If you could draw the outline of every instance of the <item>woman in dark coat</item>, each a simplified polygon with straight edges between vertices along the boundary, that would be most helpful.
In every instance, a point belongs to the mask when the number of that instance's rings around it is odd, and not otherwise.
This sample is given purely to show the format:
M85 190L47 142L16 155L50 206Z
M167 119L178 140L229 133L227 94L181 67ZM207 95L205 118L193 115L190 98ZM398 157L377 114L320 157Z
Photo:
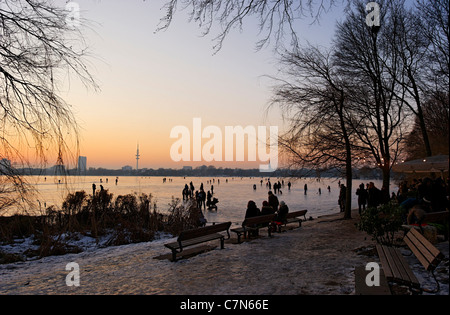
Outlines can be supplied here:
M249 218L258 216L260 215L260 211L258 207L257 209L256 203L254 201L250 200L248 203L246 212L245 217L245 218Z

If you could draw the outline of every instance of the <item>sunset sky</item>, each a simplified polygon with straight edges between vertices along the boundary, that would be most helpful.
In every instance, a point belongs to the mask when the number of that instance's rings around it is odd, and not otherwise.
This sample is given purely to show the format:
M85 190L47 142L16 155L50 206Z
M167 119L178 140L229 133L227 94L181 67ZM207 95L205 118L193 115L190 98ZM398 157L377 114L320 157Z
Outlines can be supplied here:
M80 0L81 16L91 22L91 29L83 32L92 54L88 65L100 88L98 92L88 90L79 82L72 78L63 83L64 88L61 94L72 107L81 128L80 155L87 156L88 167L120 168L125 165L135 166L136 147L138 142L141 156L139 168L148 168L193 166L205 164L226 167L257 167L259 163L235 163L229 162L213 163L173 162L170 156L170 148L176 140L170 138L171 129L180 125L192 130L193 118L201 118L203 127L214 125L224 130L224 126L278 126L281 133L283 126L280 113L274 109L266 112L274 82L264 75L277 75L277 59L272 45L260 51L254 51L258 37L257 20L248 20L241 33L237 28L228 35L221 50L215 55L213 37L219 33L214 30L205 38L195 23L189 23L186 11L179 11L168 31L154 32L165 12L162 8L165 0L142 1L106 0ZM297 25L300 38L315 44L328 45L334 30L335 21L342 18L342 8L334 8L332 12L322 17L320 25L309 25L313 19L307 18Z

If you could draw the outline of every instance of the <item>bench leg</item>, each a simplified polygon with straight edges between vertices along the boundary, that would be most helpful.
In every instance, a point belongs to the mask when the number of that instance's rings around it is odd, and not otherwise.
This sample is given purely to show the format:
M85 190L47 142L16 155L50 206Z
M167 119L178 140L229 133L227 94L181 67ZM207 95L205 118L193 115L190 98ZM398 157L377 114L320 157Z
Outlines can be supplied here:
M222 238L220 239L221 245L221 249L224 249L224 238Z
M172 250L172 261L174 262L178 261L177 260L176 256L177 252L176 250Z
M440 286L439 282L436 277L434 273L434 270L431 270L430 272L434 279L436 283L436 287L435 289L421 288L421 291L424 291L428 293L436 293L440 291Z

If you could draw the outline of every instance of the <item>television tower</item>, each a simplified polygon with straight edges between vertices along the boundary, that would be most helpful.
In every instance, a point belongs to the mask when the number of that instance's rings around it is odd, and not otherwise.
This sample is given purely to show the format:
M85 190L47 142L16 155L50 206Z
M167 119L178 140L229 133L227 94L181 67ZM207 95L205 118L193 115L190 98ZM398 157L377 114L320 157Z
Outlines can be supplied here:
M140 158L139 149L139 144L137 144L137 148L136 161L136 170L138 170L138 163Z

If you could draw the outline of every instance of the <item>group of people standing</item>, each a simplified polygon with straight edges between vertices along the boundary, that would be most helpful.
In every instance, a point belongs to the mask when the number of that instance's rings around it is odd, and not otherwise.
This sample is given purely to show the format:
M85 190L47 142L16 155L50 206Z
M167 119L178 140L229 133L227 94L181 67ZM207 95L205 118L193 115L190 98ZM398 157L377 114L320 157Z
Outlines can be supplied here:
M384 187L380 189L376 187L373 182L370 182L365 185L362 182L359 186L356 191L356 195L358 196L358 210L361 215L361 211L365 211L367 207L376 207L389 201L390 197L387 190ZM343 184L339 183L340 189L338 203L340 207L340 211L343 212L345 211L346 199L347 187Z
M269 188L267 189L272 190L272 185L275 194L282 194L281 188L285 186L284 180L275 182L276 183L272 184L269 177L266 182L266 188ZM291 187L291 182L290 181L287 183L288 189L289 191ZM263 179L261 179L260 181L261 187L263 184ZM256 184L254 184L253 187L254 190L256 190Z
M434 179L428 177L420 179L414 179L410 182L404 181L399 184L399 189L395 198L404 211L404 216L407 224L421 224L427 213L445 211L449 211L450 205L449 178L446 183L441 177Z
M182 192L183 200L183 201L187 201L191 198L195 198L196 202L200 209L208 207L213 206L218 202L217 198L213 198L214 191L214 187L215 186L211 185L211 189L206 192L208 193L205 193L203 183L201 183L200 188L199 190L195 191L195 188L192 181L188 184L185 184L185 185Z
M373 182L370 182L365 185L361 183L356 191L356 195L358 196L358 210L361 215L361 211L365 211L366 207L376 207L380 205L389 202L390 198L388 191L385 187L381 188L382 189L377 188Z
M448 185L440 178L433 180L428 177L421 179L413 179L411 183L403 180L399 185L399 189L397 193L393 192L390 196L388 190L384 187L378 189L372 181L365 186L362 182L356 192L358 199L359 214L368 207L376 207L380 205L385 204L394 199L400 205L404 207L406 212L414 206L420 204L422 208L426 208L430 212L444 211L449 208L449 203L448 199L449 193ZM345 188L343 193L345 196Z
M256 203L252 200L248 201L247 208L245 215L245 218L249 218L264 215L276 214L276 218L275 221L284 222L287 214L290 210L284 201L279 202L278 198L272 191L268 191L268 200L263 200L261 210L257 207Z

